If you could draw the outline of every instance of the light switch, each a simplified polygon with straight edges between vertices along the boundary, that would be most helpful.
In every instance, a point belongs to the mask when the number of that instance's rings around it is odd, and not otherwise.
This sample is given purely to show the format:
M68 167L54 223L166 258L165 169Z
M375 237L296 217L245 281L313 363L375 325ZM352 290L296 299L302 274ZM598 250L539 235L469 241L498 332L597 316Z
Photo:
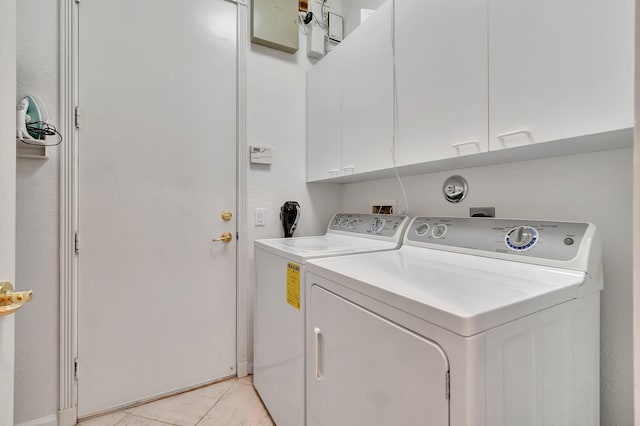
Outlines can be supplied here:
M255 211L255 226L266 226L266 209L264 208L256 208Z

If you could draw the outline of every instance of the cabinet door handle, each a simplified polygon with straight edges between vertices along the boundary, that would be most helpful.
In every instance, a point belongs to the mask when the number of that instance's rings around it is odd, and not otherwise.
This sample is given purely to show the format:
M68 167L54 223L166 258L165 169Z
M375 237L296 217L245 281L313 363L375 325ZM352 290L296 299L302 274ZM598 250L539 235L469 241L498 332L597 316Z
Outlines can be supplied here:
M524 130L519 130L503 133L495 136L501 142L504 147L506 147L506 143L505 138L521 134L526 135L528 140L530 144L534 143L533 136L532 138L532 133L530 130L522 129Z
M328 172L329 177L338 177L340 173L340 170L338 169L329 169Z
M470 140L472 141L461 142L452 144L452 145L456 150L458 155L460 155L460 147L467 145L474 145L477 147L477 151L481 153L480 146L480 142L476 140Z
M315 376L316 380L322 380L322 376L320 370L320 352L321 330L317 327L314 328L315 340Z

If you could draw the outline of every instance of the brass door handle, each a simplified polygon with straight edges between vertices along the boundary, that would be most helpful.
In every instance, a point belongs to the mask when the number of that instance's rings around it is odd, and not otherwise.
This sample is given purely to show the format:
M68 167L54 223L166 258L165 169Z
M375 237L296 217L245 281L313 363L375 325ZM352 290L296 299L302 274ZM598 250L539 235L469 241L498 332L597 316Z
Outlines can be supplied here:
M15 292L10 282L0 282L0 316L8 315L12 314L19 309L26 303L31 301L33 296L32 290Z
M227 243L231 241L232 239L232 234L229 232L223 232L221 236L212 240L214 242L223 241L221 242Z

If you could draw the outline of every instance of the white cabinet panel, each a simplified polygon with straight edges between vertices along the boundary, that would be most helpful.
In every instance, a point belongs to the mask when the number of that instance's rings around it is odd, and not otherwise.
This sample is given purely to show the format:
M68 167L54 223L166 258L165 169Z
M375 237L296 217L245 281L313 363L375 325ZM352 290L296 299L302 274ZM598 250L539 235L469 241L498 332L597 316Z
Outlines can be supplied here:
M391 29L392 1L387 1L380 8L341 43L344 64L342 86L342 129L342 160L343 174L358 173L392 167L391 150L393 134L393 63Z
M488 115L487 96L488 88L487 65L488 58L487 39L487 0L396 0L396 67L398 98L399 138L397 145L397 165L406 165L488 151Z
M634 11L633 0L518 0L489 0L489 51L490 149L494 150L536 142L542 142L624 128L633 126L633 21Z
M427 424L431 426L448 425L449 403L446 393L447 385L448 360L440 347L428 340L317 286L312 286L306 335L318 337L308 340L307 352L308 356L307 371L308 400L307 425L408 425Z
M336 48L307 73L307 181L313 181L339 176L341 168L341 96L341 73L342 65L340 48Z

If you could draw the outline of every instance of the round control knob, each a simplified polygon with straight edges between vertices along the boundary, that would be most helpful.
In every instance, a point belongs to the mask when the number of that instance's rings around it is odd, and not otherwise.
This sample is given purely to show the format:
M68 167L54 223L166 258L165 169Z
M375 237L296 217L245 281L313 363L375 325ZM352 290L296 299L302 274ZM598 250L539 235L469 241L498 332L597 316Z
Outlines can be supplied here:
M386 220L381 218L375 218L371 224L370 227L371 232L375 234L377 234L381 233L386 223Z
M347 218L343 218L340 223L340 227L345 228L348 226L349 220Z
M340 219L339 217L335 217L332 224L334 225L332 226L338 226L340 223Z
M429 230L429 224L425 223L418 225L415 230L416 235L421 236L422 236L426 235Z
M505 237L505 242L508 247L516 251L522 251L530 249L538 241L538 234L534 227L526 226L519 226L510 230Z
M436 238L443 238L447 231L447 225L443 224L438 224L433 227L432 234L432 236Z
M356 227L357 221L354 219L353 219L349 221L348 224L349 229L354 229Z

